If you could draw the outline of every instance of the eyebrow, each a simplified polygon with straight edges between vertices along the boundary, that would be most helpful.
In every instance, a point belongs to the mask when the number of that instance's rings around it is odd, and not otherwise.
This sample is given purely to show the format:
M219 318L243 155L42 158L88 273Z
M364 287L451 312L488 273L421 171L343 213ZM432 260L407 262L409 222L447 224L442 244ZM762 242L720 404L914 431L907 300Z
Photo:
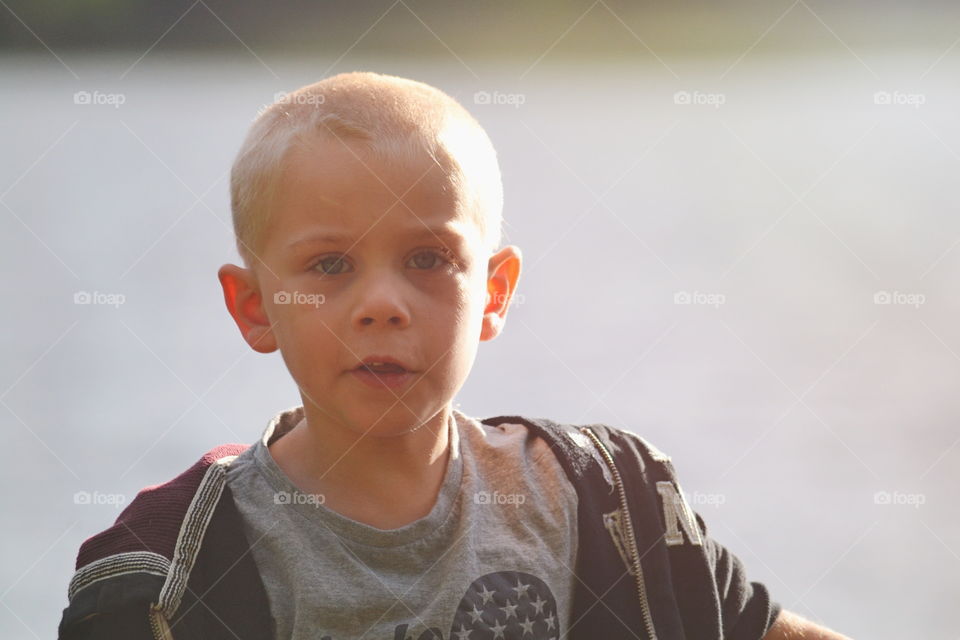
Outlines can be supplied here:
M419 225L417 227L408 229L402 236L410 238L432 238L437 237L444 241L451 241L455 244L463 243L465 239L461 233L454 228L449 226L427 227ZM288 250L299 246L306 245L333 244L357 241L354 237L350 235L331 231L323 231L314 233L307 233L293 240L287 246Z

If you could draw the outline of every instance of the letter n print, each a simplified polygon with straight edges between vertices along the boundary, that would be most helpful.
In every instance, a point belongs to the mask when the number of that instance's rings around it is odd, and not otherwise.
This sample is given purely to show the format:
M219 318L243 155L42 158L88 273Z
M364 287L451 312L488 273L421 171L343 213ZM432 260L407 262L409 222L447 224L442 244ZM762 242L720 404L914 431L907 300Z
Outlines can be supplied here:
M694 546L703 545L699 529L693 513L687 504L682 494L682 490L678 491L674 484L669 481L657 481L656 486L661 499L666 529L665 541L668 546L684 545L684 532Z

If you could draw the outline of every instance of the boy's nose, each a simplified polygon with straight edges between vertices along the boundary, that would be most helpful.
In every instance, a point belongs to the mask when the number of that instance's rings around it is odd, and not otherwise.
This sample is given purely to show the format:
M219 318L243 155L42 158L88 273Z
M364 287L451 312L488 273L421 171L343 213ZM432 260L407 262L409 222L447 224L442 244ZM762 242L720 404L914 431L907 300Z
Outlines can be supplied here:
M410 323L410 314L406 304L403 299L397 283L392 284L385 281L380 281L362 290L359 294L360 298L355 308L354 319L359 326L382 325L401 329Z
M399 328L408 324L404 316L398 315L392 315L386 318L384 315L382 324L390 325ZM360 320L360 325L370 325L376 323L381 323L381 318L375 315L365 315Z

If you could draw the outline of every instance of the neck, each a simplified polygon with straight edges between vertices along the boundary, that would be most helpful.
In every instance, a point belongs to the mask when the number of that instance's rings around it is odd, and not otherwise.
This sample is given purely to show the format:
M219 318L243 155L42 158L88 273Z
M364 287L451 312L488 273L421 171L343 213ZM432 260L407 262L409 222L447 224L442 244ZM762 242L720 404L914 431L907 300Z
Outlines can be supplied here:
M299 489L305 492L323 494L327 507L358 520L397 523L426 515L434 503L445 473L449 443L448 423L452 418L452 409L448 405L418 428L401 434L388 436L364 434L363 429L350 428L331 419L306 402L303 421L269 447L270 453L284 472Z

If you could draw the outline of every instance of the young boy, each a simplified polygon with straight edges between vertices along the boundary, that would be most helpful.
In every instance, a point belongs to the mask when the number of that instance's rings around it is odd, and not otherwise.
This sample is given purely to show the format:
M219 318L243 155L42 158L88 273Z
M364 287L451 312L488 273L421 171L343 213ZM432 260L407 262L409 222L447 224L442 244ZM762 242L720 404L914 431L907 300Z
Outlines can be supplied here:
M225 265L218 271L228 309L248 346L263 354L279 350L300 392L303 405L277 414L256 444L220 446L168 483L144 489L109 528L82 544L59 631L61 638L278 638L436 640L583 638L843 638L781 609L761 583L748 581L738 558L708 536L704 521L687 506L669 458L635 434L605 425L573 426L514 415L477 421L452 407L452 401L471 369L479 344L500 334L521 272L521 251L500 245L502 187L494 148L478 123L453 98L423 83L371 73L347 73L302 88L269 107L256 119L232 169L231 189L234 226L244 267Z

